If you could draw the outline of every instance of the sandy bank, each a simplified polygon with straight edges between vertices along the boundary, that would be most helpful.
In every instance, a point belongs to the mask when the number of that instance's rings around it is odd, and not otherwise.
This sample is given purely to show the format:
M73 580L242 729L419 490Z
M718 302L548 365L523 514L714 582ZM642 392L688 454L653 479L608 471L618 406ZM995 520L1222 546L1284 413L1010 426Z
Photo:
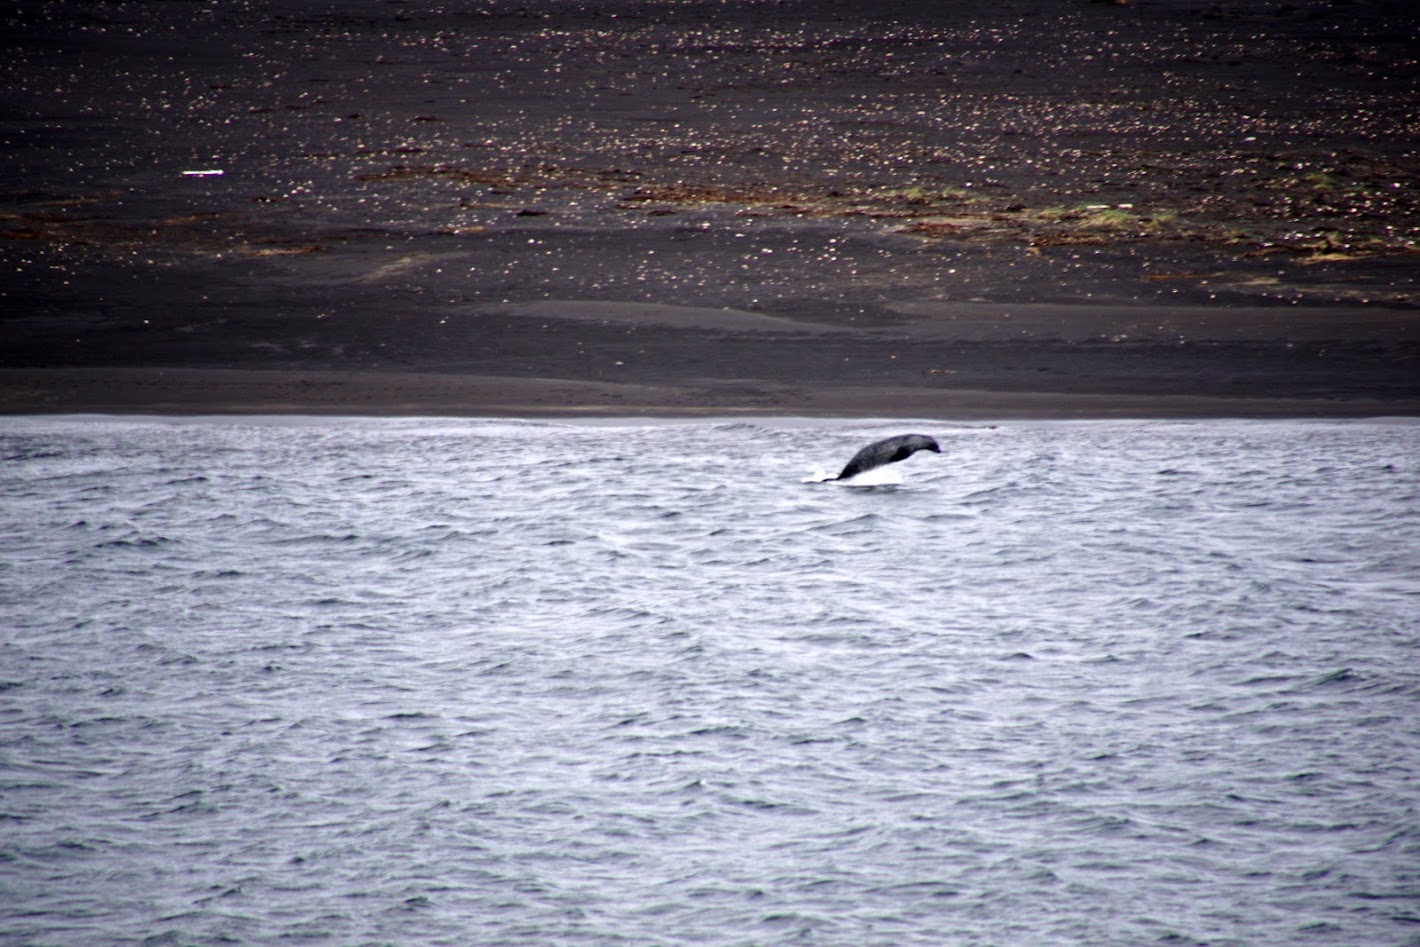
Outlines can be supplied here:
M915 417L976 419L1055 418L1331 417L1420 416L1420 402L1360 398L1315 399L1147 394L1105 394L847 386L790 386L748 381L711 381L676 386L418 373L336 372L109 368L105 369L0 369L0 411L7 413L315 414L389 416L631 416L780 415L842 417Z

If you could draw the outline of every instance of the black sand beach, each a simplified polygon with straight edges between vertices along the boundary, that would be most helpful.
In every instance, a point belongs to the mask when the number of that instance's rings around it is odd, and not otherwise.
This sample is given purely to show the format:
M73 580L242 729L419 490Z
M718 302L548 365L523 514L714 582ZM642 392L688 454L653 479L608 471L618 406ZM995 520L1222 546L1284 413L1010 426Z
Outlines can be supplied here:
M749 413L953 416L1383 415L1420 413L1419 14L1407 3L1012 0L989 4L814 2L290 3L41 3L6 11L0 43L0 142L0 410L473 414Z

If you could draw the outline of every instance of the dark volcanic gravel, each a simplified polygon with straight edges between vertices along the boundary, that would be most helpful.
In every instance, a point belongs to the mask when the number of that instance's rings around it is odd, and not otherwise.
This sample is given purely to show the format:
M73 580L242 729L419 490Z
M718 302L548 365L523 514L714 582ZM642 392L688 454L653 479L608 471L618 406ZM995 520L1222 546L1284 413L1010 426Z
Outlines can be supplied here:
M0 136L7 159L0 167L0 367L147 366L364 369L654 381L696 377L1107 392L1149 390L1307 397L1420 395L1418 336L1420 15L1410 3L1046 2L652 2L292 3L35 3L7 9L0 46ZM795 320L805 331L754 331L627 309L588 314L571 304L591 301L739 310Z

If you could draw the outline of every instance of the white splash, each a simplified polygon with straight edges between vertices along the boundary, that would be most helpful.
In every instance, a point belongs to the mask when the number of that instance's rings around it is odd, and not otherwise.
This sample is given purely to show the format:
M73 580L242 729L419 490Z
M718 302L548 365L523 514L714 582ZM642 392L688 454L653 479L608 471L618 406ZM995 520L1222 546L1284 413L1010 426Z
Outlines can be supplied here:
M882 466L864 472L847 480L837 480L829 473L821 467L816 467L810 475L802 479L802 483L813 483L832 482L840 486L857 487L892 485L900 484L904 481L900 470L889 466Z

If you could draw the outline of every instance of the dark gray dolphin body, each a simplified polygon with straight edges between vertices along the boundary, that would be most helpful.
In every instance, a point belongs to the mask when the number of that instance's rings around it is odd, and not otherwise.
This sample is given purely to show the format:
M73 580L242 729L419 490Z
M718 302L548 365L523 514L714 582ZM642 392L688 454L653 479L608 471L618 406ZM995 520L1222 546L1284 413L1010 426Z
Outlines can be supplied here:
M887 464L903 460L920 450L928 450L937 453L941 452L939 445L932 437L919 434L905 434L887 438L869 445L857 452L834 480L847 480L864 472Z

